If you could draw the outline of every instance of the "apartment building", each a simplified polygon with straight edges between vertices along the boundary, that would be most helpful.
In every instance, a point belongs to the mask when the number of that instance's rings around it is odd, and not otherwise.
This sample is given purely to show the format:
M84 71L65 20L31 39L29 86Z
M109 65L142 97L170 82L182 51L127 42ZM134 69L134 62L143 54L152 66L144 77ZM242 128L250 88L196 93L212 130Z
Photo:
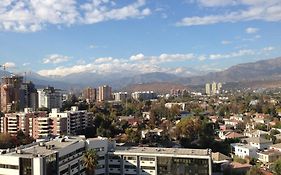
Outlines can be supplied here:
M14 149L2 150L0 156L0 169L1 175L17 175L22 174L51 175L79 175L85 175L85 167L83 166L82 157L84 152L89 149L93 149L97 151L98 159L98 163L95 172L96 175L102 174L111 175L167 175L188 175L192 174L203 175L211 175L212 170L211 163L211 150L205 149L189 149L167 148L139 147L122 147L116 146L115 142L100 137L96 138L86 139L82 136L71 137L68 136L64 137L58 137L53 140L46 142L35 143Z
M73 106L70 111L61 112L56 108L52 109L51 113L47 114L47 112L35 112L30 109L25 109L25 112L12 113L8 113L3 117L1 119L1 133L8 133L14 135L20 130L27 134L36 139L39 138L45 138L50 136L69 135L77 135L80 131L84 129L91 124L91 121L93 113L85 111L78 110L78 107Z
M84 99L89 103L95 102L97 98L97 89L95 88L88 87L84 89L83 88L82 95L83 99Z
M147 100L156 99L157 97L156 93L155 93L152 91L144 91L140 92L142 91L136 91L138 92L133 92L131 95L133 99L138 100Z
M113 94L114 100L117 101L122 101L127 99L128 97L128 93L126 92L116 92L114 93Z
M98 97L98 101L107 101L112 99L111 97L112 93L112 89L111 87L107 85L102 85L104 86L99 86L98 90L99 92L98 91L99 96Z
M61 108L62 106L62 95L61 90L56 89L53 87L47 86L49 87L47 87L43 89L39 89L37 90L38 94L38 107L41 108L43 107L46 108L50 109L55 108Z
M0 110L3 112L7 112L12 110L17 111L19 110L20 102L20 89L21 85L23 82L23 77L21 76L12 75L10 76L6 76L2 77L2 80L0 88Z
M118 175L116 174L126 175L132 174L139 175L163 175L161 174L170 175L187 175L191 174L204 175L211 175L212 170L211 165L211 150L205 149L193 149L171 148L164 148L142 147L116 147L115 151L108 151L108 175Z
M86 149L93 149L97 150L98 160L98 165L95 174L105 174L105 156L107 152L108 144L108 140L105 138L101 138L89 139L87 140L83 137L65 137L61 138L59 137L55 139L47 142L35 143L10 150L2 150L2 153L0 155L0 169L1 175L27 175L31 174L38 175L85 175L85 167L83 166L82 157Z
M82 130L89 126L93 117L93 113L89 112L88 112L85 110L78 110L78 107L76 106L72 106L70 111L68 111L60 112L60 110L56 108L52 109L52 111L53 112L49 113L49 116L55 124L53 124L53 133L56 133L56 135L62 134L62 132L63 132L68 135L76 135Z

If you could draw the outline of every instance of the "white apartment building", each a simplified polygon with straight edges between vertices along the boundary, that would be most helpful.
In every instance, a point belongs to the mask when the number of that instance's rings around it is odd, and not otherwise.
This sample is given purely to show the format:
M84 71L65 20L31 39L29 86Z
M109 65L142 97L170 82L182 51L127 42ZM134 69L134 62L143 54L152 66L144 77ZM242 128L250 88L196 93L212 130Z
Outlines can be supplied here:
M257 158L257 156L258 148L252 146L247 144L235 143L237 144L231 144L234 148L234 154L239 157L243 158L248 157L253 158Z
M114 95L113 96L115 101L119 101L126 100L128 97L128 93L126 92L116 92L112 94Z
M44 89L39 89L37 90L38 94L38 107L40 108L44 107L49 109L54 108L61 108L62 106L62 94L60 90L56 89L53 87L48 87Z
M156 92L155 94L153 91L136 91L138 92L133 92L131 95L133 99L138 100L149 100L157 98Z
M56 108L52 109L52 112L48 114L50 118L58 121L57 125L52 127L57 128L53 131L58 133L58 135L61 134L62 128L67 128L66 129L66 133L64 134L71 135L77 135L80 130L84 129L89 126L90 122L92 118L92 113L85 110L78 110L78 107L76 106L72 106L70 111L68 111L60 112L60 110ZM64 132L65 129L63 129Z
M211 175L212 171L211 164L211 150L205 149L192 149L170 148L164 148L142 147L116 147L115 151L110 151L108 154L108 174L111 175L118 175L116 174L127 175L131 174L138 175L187 175L191 174L204 175Z
M86 149L93 149L97 150L98 157L98 165L95 174L105 174L105 155L107 152L108 144L108 140L105 138L98 138L85 140L85 138L81 137L66 137L62 138L57 138L48 142L44 142L36 143L24 146L15 150L6 150L1 152L0 159L0 169L1 175L27 175L31 174L38 175L85 175L85 167L83 166L82 157Z
M205 149L189 149L167 148L139 147L116 147L115 142L111 142L106 138L97 137L97 138L86 139L82 136L76 137L71 137L67 136L62 138L57 138L53 140L46 142L35 143L20 147L16 150L12 149L4 150L0 151L0 169L1 175L20 175L24 174L45 175L85 175L85 167L83 166L82 157L84 152L89 149L94 149L97 151L98 159L98 163L94 174L117 175L187 175L191 174L204 175L211 175L212 171L212 167L211 150Z

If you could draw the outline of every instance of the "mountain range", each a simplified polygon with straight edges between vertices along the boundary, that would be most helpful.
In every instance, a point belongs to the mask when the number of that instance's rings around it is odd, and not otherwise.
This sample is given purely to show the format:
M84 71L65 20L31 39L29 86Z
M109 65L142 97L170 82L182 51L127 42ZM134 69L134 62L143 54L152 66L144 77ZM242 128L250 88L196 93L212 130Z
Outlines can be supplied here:
M116 90L122 89L126 89L126 87L137 87L133 85L137 85L140 90L142 85L147 89L149 84L153 84L154 88L157 83L161 86L165 84L170 86L177 85L177 87L195 85L201 85L206 83L215 81L218 82L230 83L231 82L250 82L254 81L257 82L281 80L281 57L276 58L264 60L250 63L239 64L231 67L225 70L217 72L201 73L196 72L196 74L184 77L174 74L162 72L155 72L143 74L139 74L129 75L122 73L118 74L118 73L102 75L95 73L87 72L71 74L66 76L56 77L45 77L33 72L27 75L26 79L32 81L39 87L50 85L58 88L67 89L65 90L84 88L82 87L89 86L96 87L100 85L107 84L111 86ZM1 76L9 74L9 72L5 72L2 70L0 70L0 74Z

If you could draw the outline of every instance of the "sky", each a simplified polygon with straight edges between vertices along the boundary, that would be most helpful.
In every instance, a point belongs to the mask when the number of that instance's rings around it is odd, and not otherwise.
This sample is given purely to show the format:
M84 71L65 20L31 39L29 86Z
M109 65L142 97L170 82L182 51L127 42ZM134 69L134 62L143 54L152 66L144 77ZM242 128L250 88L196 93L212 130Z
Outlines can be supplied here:
M32 71L44 76L62 76L84 72L94 72L100 74L123 73L136 72L134 73L165 72L181 75L188 75L196 70L203 71L220 71L237 64L273 58L281 56L281 0L276 0L0 0L0 65L5 65L9 71L16 72Z

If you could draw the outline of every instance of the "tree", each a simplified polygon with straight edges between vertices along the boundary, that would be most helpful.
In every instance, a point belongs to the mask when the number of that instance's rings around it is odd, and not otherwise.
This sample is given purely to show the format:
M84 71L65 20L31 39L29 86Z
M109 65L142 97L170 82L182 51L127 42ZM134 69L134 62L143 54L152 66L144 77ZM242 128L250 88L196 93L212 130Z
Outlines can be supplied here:
M246 175L263 175L263 174L259 168L255 166L251 167L251 168L247 173Z
M276 175L281 175L281 159L278 159L274 164L274 170Z
M95 170L98 163L98 157L97 152L93 149L89 149L91 150L87 150L84 154L82 159L83 163L83 165L84 165L86 169L87 175L91 175L95 174Z

